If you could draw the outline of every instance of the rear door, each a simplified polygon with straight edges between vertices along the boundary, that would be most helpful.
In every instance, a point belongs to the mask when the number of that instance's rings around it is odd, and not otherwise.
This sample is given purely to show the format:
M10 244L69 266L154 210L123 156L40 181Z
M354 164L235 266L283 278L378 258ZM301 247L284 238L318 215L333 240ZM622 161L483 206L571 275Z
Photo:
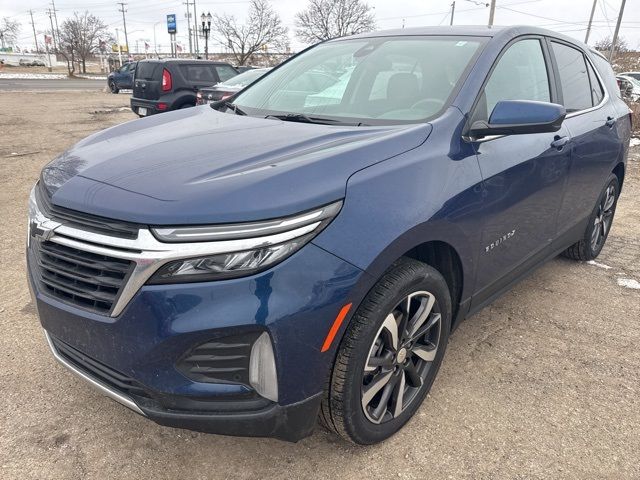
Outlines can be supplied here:
M210 87L219 82L218 75L216 71L215 64L200 63L188 64L190 63L179 64L179 68L183 77L187 83L186 88L196 91L203 88Z
M557 73L560 102L564 105L568 113L564 123L572 136L572 157L565 196L560 209L558 218L559 230L558 234L559 242L571 240L584 232L585 222L592 211L608 176L623 146L616 130L617 114L603 87L603 83L590 61L581 50L570 44L550 39L549 44Z
M133 97L143 99L152 100L156 100L159 98L162 79L162 63L155 61L140 61L137 66L134 79L133 92Z
M474 296L472 308L479 308L515 281L548 254L556 231L556 219L558 208L561 203L570 159L569 132L563 127L559 131L551 133L539 133L490 137L473 142L483 176L485 220L477 268L477 291ZM477 120L488 120L495 104L504 100L529 100L551 102L556 100L555 83L544 40L538 37L524 37L507 46L495 64L472 113L470 124Z

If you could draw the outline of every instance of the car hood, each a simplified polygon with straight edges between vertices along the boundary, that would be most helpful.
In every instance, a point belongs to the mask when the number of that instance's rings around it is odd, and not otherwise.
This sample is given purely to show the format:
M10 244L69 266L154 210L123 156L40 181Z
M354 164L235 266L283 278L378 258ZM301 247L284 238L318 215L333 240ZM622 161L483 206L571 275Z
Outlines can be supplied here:
M43 168L42 180L55 205L120 220L157 225L219 223L248 221L289 215L344 198L348 177L356 171L414 148L425 141L431 130L430 124L359 127L306 124L220 113L206 105L158 115L122 124L97 133L83 140Z

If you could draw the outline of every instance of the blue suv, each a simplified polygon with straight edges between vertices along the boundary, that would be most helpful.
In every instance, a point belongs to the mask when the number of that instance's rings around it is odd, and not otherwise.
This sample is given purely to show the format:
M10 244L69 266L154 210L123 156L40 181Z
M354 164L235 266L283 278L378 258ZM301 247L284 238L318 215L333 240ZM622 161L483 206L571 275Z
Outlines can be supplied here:
M133 89L133 81L138 62L130 62L124 64L122 67L110 73L107 78L107 82L109 89L112 93L117 94L122 89Z
M331 430L357 444L373 444L393 435L415 414L432 386L453 329L544 262L561 254L578 261L598 256L609 234L625 172L631 124L629 110L620 98L611 67L601 55L573 39L545 30L526 27L494 28L406 28L327 41L298 54L226 101L134 121L89 136L46 166L31 194L27 256L30 282L48 345L61 363L108 396L160 424L231 435L269 436L295 441L310 434L318 418Z

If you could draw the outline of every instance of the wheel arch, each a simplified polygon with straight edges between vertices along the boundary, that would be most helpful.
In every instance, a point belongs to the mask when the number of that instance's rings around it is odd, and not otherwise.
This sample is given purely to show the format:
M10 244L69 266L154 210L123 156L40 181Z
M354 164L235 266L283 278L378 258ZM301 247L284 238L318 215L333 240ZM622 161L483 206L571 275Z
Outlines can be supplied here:
M464 283L464 274L463 265L459 255L455 248L450 244L446 242L438 240L424 242L424 243L415 246L401 256L414 259L422 262L430 266L438 271L442 275L446 282L451 296L452 306L452 327L459 312L461 302Z
M624 162L621 161L613 168L612 173L617 176L619 183L619 191L621 191L623 185L625 174L625 166Z

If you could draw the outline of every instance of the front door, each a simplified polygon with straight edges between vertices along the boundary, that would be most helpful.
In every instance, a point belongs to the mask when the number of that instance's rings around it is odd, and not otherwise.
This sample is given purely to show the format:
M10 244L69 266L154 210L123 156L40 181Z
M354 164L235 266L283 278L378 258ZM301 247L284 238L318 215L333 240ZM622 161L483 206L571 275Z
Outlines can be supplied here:
M570 158L570 133L564 125L559 132L501 136L474 142L483 179L485 218L476 277L476 291L472 303L472 310L482 306L510 284L548 253L552 240L556 233L556 217L563 196ZM501 100L531 100L549 102L555 101L555 89L552 85L549 65L543 40L536 37L527 37L510 45L505 49L491 72L472 114L472 121L487 120L494 106Z

